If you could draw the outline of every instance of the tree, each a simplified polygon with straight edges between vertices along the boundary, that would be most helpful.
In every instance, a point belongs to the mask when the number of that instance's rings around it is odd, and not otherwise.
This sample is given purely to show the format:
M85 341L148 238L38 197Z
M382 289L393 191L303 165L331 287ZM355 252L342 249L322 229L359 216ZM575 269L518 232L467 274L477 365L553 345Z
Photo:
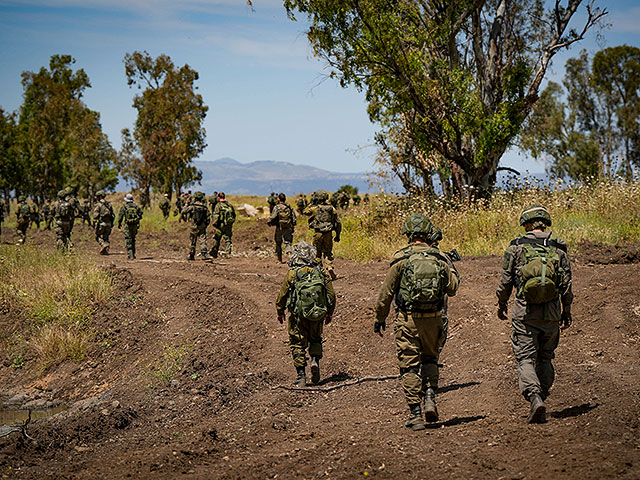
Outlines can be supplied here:
M464 0L453 2L429 0L284 0L291 19L297 11L307 16L311 22L307 35L316 55L328 62L331 69L330 77L337 77L342 87L351 84L365 91L370 119L379 123L386 132L405 127L412 143L421 154L450 170L452 186L459 191L464 186L474 187L485 195L493 188L501 156L514 140L537 98L539 88L552 57L561 49L581 39L606 13L587 3L587 18L581 30L568 29L569 23L579 6L581 0L568 0L565 7L557 0L553 8L546 11L541 0Z
M198 73L187 65L177 68L168 56L161 55L154 59L146 52L136 52L125 55L124 62L128 85L144 89L142 93L134 97L133 106L139 112L133 131L123 130L123 164L127 179L133 182L147 199L152 186L170 194L173 189L178 195L182 188L201 180L201 173L191 165L192 160L198 157L206 146L206 135L203 124L208 108L204 103L201 95L196 93L195 83L199 77Z
M0 107L0 188L5 200L5 205L8 209L10 191L13 189L19 192L24 189L26 182L26 177L24 169L24 164L20 161L17 142L17 128L14 114L8 114Z
M550 82L541 95L541 100L534 110L522 135L522 146L531 153L534 158L545 158L548 162L550 171L559 176L568 176L576 179L588 176L609 177L620 173L631 179L633 172L633 166L640 167L640 49L623 45L602 50L596 53L591 61L584 50L577 58L568 59L563 84L566 90L566 104L561 101L564 91L560 85Z

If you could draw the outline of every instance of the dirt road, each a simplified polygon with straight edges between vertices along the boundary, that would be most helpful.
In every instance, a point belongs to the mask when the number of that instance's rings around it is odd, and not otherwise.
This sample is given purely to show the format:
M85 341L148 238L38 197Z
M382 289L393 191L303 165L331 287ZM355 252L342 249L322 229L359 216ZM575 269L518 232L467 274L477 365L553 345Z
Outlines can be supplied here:
M285 329L276 322L274 300L287 268L274 260L267 237L254 234L267 226L261 224L243 230L235 240L239 256L210 262L186 262L186 231L139 235L139 260L127 262L120 234L114 233L113 255L95 258L113 273L119 297L96 314L94 339L87 359L79 364L67 363L39 378L5 365L0 368L0 393L67 402L72 408L55 416L34 421L28 427L29 440L17 434L0 439L0 476L11 478L366 478L503 478L507 479L568 478L640 478L640 267L637 256L579 257L574 264L574 325L562 335L555 362L557 377L548 405L550 417L545 425L527 425L528 404L519 395L509 342L510 324L496 319L495 292L500 263L499 257L464 258L458 265L463 279L459 293L450 303L451 334L444 351L438 404L441 420L420 433L403 427L408 412L397 380L368 382L324 392L294 392L281 388L294 378ZM393 340L389 328L383 339L373 335L373 306L388 263L359 264L338 259L335 287L339 302L333 322L326 327L322 371L324 388L366 376L384 376L397 374ZM77 249L98 252L87 227L76 236ZM35 232L33 243L52 244L51 232Z

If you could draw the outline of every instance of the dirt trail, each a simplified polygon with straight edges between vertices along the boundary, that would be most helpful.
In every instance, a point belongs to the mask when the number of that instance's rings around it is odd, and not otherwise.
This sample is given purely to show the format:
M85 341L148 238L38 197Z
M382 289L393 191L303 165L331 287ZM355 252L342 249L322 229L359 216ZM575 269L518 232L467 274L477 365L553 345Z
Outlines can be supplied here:
M387 478L640 478L640 377L639 373L640 269L637 263L602 265L583 255L574 266L575 291L574 326L562 335L556 363L557 379L548 402L551 416L547 425L526 425L527 403L519 396L509 341L510 325L495 317L495 289L501 260L497 257L464 258L458 265L463 278L460 293L450 302L451 334L444 352L438 405L442 420L420 433L403 428L407 410L397 380L364 383L327 392L293 392L278 388L294 377L285 328L276 322L274 300L287 267L276 263L264 236L257 240L254 229L267 228L263 224L238 233L235 247L242 255L209 263L185 261L186 231L181 227L176 233L139 235L140 260L129 262L124 254L96 258L112 271L119 289L118 299L95 316L96 334L88 359L81 364L67 363L39 380L5 365L0 368L1 393L19 393L76 402L70 411L31 423L28 441L15 434L0 440L0 475L20 478L352 478L360 476ZM326 328L322 371L325 387L364 376L397 374L392 327L382 339L372 334L373 306L388 263L359 264L338 259L336 289L339 304L333 322ZM165 360L180 357L183 367L169 382L159 382L151 373ZM97 250L86 228L74 237L78 249ZM32 241L43 244L53 242L50 232L36 232ZM115 232L113 251L123 252L122 238Z

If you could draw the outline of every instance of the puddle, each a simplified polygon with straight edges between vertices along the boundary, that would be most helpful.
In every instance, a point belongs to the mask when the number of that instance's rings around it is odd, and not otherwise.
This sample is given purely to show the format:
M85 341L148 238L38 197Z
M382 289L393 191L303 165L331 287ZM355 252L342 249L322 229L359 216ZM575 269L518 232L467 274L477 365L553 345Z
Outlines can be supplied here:
M21 409L0 408L0 429L5 430L4 427L8 427L21 424L29 419L29 410ZM67 405L62 404L51 408L47 408L31 409L31 419L33 420L54 415L68 409Z

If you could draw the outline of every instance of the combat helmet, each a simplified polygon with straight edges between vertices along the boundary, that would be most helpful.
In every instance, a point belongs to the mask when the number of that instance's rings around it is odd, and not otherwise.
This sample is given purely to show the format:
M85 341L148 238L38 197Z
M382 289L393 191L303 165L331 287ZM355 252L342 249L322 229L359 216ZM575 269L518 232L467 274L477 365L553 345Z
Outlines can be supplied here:
M403 224L401 231L402 235L407 235L410 239L415 236L420 235L426 239L431 233L434 227L428 217L421 213L413 213L406 218Z
M131 193L127 193L124 198L124 201L127 203L132 203L134 200L133 195Z
M24 203L26 200L26 199L24 195L20 195L18 199L19 204L20 203Z
M203 201L205 197L204 193L200 191L196 191L193 195L194 200L199 201Z
M535 221L540 221L547 226L551 226L552 222L550 214L546 208L540 205L536 204L525 209L522 213L520 217L520 226L524 226L527 222L528 223Z
M66 190L64 189L59 191L58 190L57 197L58 199L63 200L66 196Z
M105 191L103 190L98 190L95 194L96 198L104 198L106 195Z

